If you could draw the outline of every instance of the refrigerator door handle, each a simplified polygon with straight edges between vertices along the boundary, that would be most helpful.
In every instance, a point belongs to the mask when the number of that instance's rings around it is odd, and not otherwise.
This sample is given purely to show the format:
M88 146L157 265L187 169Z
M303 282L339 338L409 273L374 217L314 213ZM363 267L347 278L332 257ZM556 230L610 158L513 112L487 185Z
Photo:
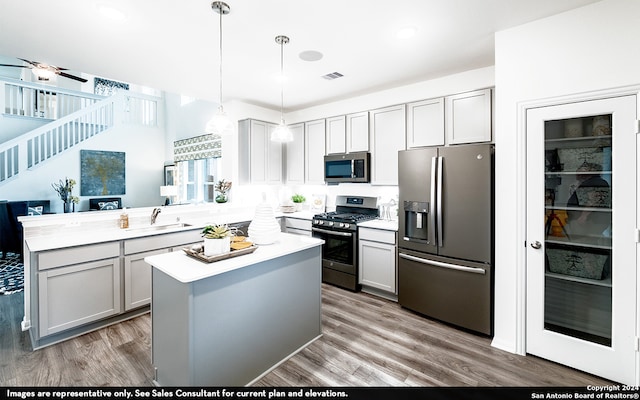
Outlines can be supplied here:
M480 274L484 275L487 272L481 268L463 266L441 262L433 260L429 260L417 257L407 254L403 253L399 253L399 257L405 259L433 266L465 272Z
M427 239L428 243L435 245L436 243L435 231L436 227L436 195L437 187L436 189L437 171L437 157L432 157L431 174L430 203L429 207L430 221L429 226L427 230Z
M437 157L438 161L437 170L437 197L436 201L437 213L437 222L436 220L437 228L437 246L442 248L443 244L443 220L442 209L443 173L443 157Z

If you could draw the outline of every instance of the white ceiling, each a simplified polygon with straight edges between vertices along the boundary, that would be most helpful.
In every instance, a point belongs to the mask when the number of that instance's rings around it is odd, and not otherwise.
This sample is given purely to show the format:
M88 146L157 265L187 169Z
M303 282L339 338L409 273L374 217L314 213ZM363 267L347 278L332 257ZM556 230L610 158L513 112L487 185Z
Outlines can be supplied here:
M280 47L273 38L278 35L288 35L291 41L284 48L284 67L287 80L284 84L284 109L288 111L494 64L494 32L592 3L596 0L226 0L232 11L223 17L223 102L235 99L275 109L280 108ZM214 101L219 97L219 15L212 10L210 0L1 0L0 5L0 54L34 60L68 68L72 74L81 72ZM110 4L124 11L128 17L124 23L111 22L98 13L98 4ZM416 26L417 34L409 40L397 40L394 32L405 26ZM325 54L319 62L302 61L298 56L304 50L314 50ZM339 71L345 76L330 82L320 76Z

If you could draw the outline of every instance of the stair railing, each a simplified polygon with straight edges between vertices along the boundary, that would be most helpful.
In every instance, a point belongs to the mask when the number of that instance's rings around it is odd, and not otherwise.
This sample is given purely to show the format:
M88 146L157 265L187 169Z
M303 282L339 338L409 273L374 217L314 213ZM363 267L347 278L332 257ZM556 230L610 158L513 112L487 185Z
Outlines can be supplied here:
M121 92L73 113L65 116L0 145L0 184L10 179L16 178L21 171L35 168L51 158L120 123L129 124L137 124L150 127L157 126L158 120L158 114L157 97L128 92Z
M4 106L3 113L7 115L49 119L57 119L87 107L106 97L89 93L54 87L46 85L15 80L8 78L3 78L4 84Z

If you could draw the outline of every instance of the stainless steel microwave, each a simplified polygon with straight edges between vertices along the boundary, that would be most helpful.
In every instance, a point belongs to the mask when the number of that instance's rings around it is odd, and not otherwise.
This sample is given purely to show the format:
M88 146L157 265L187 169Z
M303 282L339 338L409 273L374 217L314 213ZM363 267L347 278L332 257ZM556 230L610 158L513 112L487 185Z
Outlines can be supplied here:
M331 184L331 183L354 182L360 182L365 183L370 182L370 153L366 152L357 152L353 153L328 155L324 157L324 168L325 182Z

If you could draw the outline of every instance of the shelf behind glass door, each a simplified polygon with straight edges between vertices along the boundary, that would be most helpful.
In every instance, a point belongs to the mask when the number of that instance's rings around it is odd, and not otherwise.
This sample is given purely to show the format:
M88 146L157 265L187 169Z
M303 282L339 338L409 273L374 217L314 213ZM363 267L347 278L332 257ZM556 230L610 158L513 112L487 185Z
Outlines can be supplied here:
M613 283L611 277L612 165L611 160L612 142L610 114L545 122L545 297L545 329L604 345L611 346L611 298Z

